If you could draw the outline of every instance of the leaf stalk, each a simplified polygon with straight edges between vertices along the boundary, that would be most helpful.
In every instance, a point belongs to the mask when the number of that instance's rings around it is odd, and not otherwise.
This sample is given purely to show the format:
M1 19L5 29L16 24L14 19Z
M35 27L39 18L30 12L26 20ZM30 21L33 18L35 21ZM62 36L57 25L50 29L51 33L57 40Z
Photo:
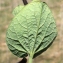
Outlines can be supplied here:
M28 63L32 63L33 61L33 56L32 52L29 56Z
M26 5L28 4L27 0L22 0L25 6Z

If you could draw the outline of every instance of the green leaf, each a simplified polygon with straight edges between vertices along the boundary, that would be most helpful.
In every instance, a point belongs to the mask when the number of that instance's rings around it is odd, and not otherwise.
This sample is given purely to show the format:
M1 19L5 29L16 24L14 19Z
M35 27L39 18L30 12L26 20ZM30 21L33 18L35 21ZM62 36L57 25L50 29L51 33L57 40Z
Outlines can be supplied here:
M13 14L14 16L21 12L21 10L25 7L20 5L18 6L13 10Z
M46 3L41 2L37 1L39 2L33 1L31 3L25 6L23 7L25 8L21 7L21 6L16 8L13 12L15 16L12 21L8 28L6 38L7 43L9 48L12 53L20 57L27 57L25 56L30 55L32 58L36 56L35 55L37 56L38 53L42 53L44 49L48 47L53 41L57 34L55 21L51 12L49 8Z

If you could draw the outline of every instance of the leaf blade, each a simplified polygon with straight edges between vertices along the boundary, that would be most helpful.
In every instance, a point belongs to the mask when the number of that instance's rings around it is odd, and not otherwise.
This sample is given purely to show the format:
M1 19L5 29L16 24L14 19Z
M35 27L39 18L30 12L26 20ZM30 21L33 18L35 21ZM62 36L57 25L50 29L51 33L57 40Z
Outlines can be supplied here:
M15 16L8 29L7 34L7 39L8 47L10 44L10 47L13 46L11 47L15 47L13 48L9 48L13 53L14 54L18 56L21 57L24 55L25 58L27 55L28 53L28 55L32 53L33 53L34 56L35 54L41 52L39 51L44 52L40 50L42 50L48 47L49 44L53 41L57 34L55 21L49 8L50 7L46 6L48 5L42 2L31 2L31 3L25 6L22 10L23 11L21 11L15 15ZM19 10L17 11L19 11L20 8L16 10L15 11ZM22 54L19 53L23 52L22 53ZM20 51L22 52L19 52ZM17 54L18 52L18 55Z

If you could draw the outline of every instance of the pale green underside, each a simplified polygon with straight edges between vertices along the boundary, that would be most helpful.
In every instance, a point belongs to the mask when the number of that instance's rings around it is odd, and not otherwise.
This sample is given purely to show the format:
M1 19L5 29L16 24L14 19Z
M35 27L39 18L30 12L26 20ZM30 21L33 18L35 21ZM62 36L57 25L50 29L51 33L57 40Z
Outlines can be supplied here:
M14 54L18 56L19 57L26 57L28 54L33 53L35 54L47 47L53 40L56 36L57 34L55 21L49 8L45 3L41 2L31 2L31 3L25 6L19 6L14 9L13 13L14 17L11 23L8 28L7 33L7 37L6 38L7 44L9 48L12 52Z

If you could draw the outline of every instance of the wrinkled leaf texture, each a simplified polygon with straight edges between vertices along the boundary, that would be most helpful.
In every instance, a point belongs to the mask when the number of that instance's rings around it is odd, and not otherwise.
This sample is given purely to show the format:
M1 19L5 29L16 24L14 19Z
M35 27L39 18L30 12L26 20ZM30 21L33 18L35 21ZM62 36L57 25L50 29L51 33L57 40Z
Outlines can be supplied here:
M30 2L32 3L25 5L27 6L19 6L14 9L13 13L14 17L11 23L8 28L6 38L7 44L11 52L15 55L19 57L25 57L31 53L34 53L34 55L38 53L44 52L43 51L43 49L47 48L52 41L53 43L53 41L57 34L55 21L49 8L46 3L42 2Z

